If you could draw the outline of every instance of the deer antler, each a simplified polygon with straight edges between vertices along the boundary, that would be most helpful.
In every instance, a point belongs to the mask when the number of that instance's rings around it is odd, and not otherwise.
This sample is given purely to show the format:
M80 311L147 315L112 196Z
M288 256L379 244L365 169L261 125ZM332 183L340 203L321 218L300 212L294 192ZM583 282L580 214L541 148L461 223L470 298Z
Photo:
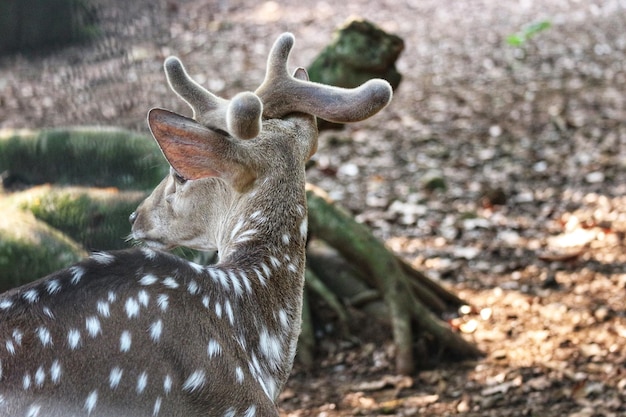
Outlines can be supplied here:
M172 90L178 94L193 109L193 119L207 127L223 130L240 139L250 139L256 137L261 129L261 117L263 105L259 99L254 93L248 92L239 93L230 100L223 99L206 90L189 76L180 60L175 57L170 57L165 60L164 67L168 82Z
M387 105L391 99L392 89L388 82L380 79L371 80L354 89L345 89L297 79L289 75L287 68L288 57L294 43L294 36L289 33L283 33L275 42L268 57L266 74L265 79L255 93L263 103L263 116L269 118L279 118L291 112L299 112L312 114L328 121L342 123L360 121L372 116Z

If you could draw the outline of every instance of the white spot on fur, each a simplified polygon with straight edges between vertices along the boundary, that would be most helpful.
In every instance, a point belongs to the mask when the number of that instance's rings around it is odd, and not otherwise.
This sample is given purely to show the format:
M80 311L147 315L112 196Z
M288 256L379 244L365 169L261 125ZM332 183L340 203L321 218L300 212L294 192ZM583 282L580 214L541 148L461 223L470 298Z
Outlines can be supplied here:
M35 373L35 385L38 387L42 387L45 381L46 374L42 366L40 366Z
M243 417L255 417L256 415L256 406L254 405L252 405L244 412Z
M136 387L136 391L138 395L142 394L145 389L147 385L147 381L148 377L146 372L145 371L140 374L138 378Z
M84 409L86 410L88 415L92 414L91 413L95 408L97 403L98 395L97 390L94 390L90 392L85 401Z
M220 318L222 317L222 307L220 303L216 303L214 307L215 311L215 313L219 319Z
M204 370L196 370L191 374L183 384L182 389L186 391L191 392L201 388L205 384L206 376Z
M82 278L85 273L85 269L79 266L74 266L69 269L71 276L71 281L70 281L72 285L76 285Z
M148 260L152 260L156 258L157 254L155 251L149 248L144 247L140 249L144 255Z
M299 270L298 269L297 266L292 263L289 263L287 266L287 268L290 272L295 273Z
M237 340L239 344L244 351L246 350L246 341L244 335L240 333L237 337Z
M123 374L123 370L116 366L111 371L109 375L109 387L113 390L117 388L121 380Z
M157 277L151 274L146 274L148 275L143 276L139 281L140 284L144 286L148 286L153 284L158 281Z
M273 256L270 256L269 258L270 262L273 266L275 268L279 268L281 265L281 263L279 259Z
M204 270L204 266L201 265L193 262L188 262L188 264L196 273L200 273Z
M127 330L125 330L121 333L120 338L120 351L123 352L128 352L131 346L132 342L132 338L131 333Z
M210 339L208 345L207 350L207 354L209 358L212 358L216 356L221 354L221 349L222 351L220 344L214 339Z
M0 309L2 310L6 310L12 307L13 305L13 301L10 299L2 299L4 300L0 300Z
M259 335L259 347L260 351L266 358L270 368L275 369L279 366L282 355L282 349L280 341L277 337L270 335L268 329L264 327L261 331Z
M237 296L241 296L243 292L242 284L240 282L236 274L231 270L232 271L228 271L228 278L229 276L234 291Z
M308 221L306 217L305 217L300 225L300 235L302 239L306 239L308 230Z
M55 317L50 308L46 306L44 306L42 310L44 315L45 315L51 319L54 319Z
M108 299L109 303L113 303L117 300L117 296L115 292L111 291L109 291L107 297L107 301Z
M169 304L169 296L166 294L159 294L157 297L157 302L156 300L157 305L163 312L167 311Z
M266 285L266 279L260 271L255 267L253 270L256 275L258 279L260 284L264 286Z
M59 384L62 373L62 368L58 360L54 360L51 365L50 370L50 376L51 380L55 385Z
M114 256L109 253L103 252L96 252L91 255L91 259L92 259L96 262L103 265L108 265L112 263L115 259Z
M21 345L23 336L23 333L17 328L13 330L12 334L13 338L17 344L17 345Z
M273 377L266 376L263 380L263 386L265 387L265 391L267 395L268 395L270 399L275 400L279 392L278 393L278 388L276 382Z
M264 263L260 263L262 264L260 265L263 270L263 273L266 278L269 279L271 275L271 271L269 267Z
M27 411L26 416L27 417L39 417L41 408L41 406L37 404L32 404Z
M100 334L102 329L101 330L101 325L100 321L97 316L91 316L86 318L85 325L86 323L86 329L89 335L93 338L94 338Z
M206 295L202 297L202 303L204 307L208 309L210 305L210 299L208 295Z
M288 245L290 242L290 238L288 234L283 234L282 237L282 241L284 245Z
M44 327L39 327L36 331L37 335L41 342L44 347L52 345L52 339L50 333L48 329Z
M47 292L51 295L53 295L59 292L61 288L61 285L58 279L52 279L48 281L47 281L45 285Z
M158 396L155 401L153 409L153 417L154 417L158 416L161 407L162 399L160 396Z
M138 302L133 297L129 297L126 302L125 305L125 309L127 316L129 319L137 317L139 314L140 307Z
M252 354L252 361L248 364L250 372L257 381L267 396L273 401L274 399L273 394L266 385L265 380L262 376L263 374L260 368L260 365L256 356L256 355Z
M172 379L170 375L166 375L163 382L163 387L165 394L169 394L171 392L172 386Z
M188 283L187 288L188 292L192 295L194 295L198 293L199 289L199 287L196 281L192 280Z
M110 306L108 302L107 301L99 300L97 304L97 310L98 312L102 317L106 318L110 317Z
M175 289L179 287L179 285L173 277L168 277L162 280L162 284L171 289Z
M244 286L247 293L251 293L252 292L252 288L250 280L247 275L244 271L239 271L239 276L240 276Z
M77 348L81 345L81 338L80 331L77 329L73 328L68 331L67 340L68 340L68 344L71 350L75 350Z
M149 302L149 294L144 290L140 290L137 297L139 304L140 304L144 307L147 307Z
M242 369L240 368L242 367L237 366L235 369L235 373L236 381L241 384L242 383L243 383L244 378L244 374Z
M23 377L22 382L22 386L24 390L28 390L30 388L31 384L31 378L30 374L26 373Z
M224 289L228 289L229 287L228 282L228 278L225 272L219 269L211 269L211 276L217 279Z
M280 309L278 312L278 315L281 326L286 329L289 328L289 319L287 314L285 310L284 309Z
M37 302L39 298L39 294L37 290L35 289L30 289L28 290L22 294L22 298L26 301L32 304L33 303Z
M232 407L230 407L230 408L226 410L223 417L235 417L236 413L235 409Z
M9 354L13 356L14 354L15 356L16 350L14 344L12 340L7 340L5 344L6 349Z
M159 320L153 323L152 323L149 330L151 339L152 339L155 343L159 341L162 333L163 328L163 324L162 320Z
M231 325L234 325L234 313L229 300L226 300L224 304L224 309Z

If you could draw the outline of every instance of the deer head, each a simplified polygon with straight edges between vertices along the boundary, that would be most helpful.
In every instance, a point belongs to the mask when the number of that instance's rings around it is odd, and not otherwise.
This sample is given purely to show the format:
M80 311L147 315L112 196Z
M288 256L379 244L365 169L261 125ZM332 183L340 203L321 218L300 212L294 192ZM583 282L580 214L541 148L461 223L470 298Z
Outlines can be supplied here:
M286 178L299 187L303 182L302 166L317 148L317 132L313 115L339 123L360 121L373 115L388 103L392 93L388 82L374 79L355 89L343 89L310 82L304 69L300 68L290 77L287 68L287 61L294 42L293 36L287 33L279 37L269 55L265 80L255 93L241 93L229 100L222 99L206 90L190 78L179 59L171 57L165 61L165 70L170 87L192 107L193 119L187 118L165 110L155 109L150 111L148 121L152 132L172 168L171 173L130 218L133 225L133 237L155 248L168 248L178 245L204 250L225 249L231 236L225 235L229 221L223 218L230 213L242 214L232 206L241 206L246 196L258 194L258 185L269 179L282 181ZM273 197L276 211L284 210L278 190L272 183L264 193ZM256 205L248 200L247 204L252 210Z

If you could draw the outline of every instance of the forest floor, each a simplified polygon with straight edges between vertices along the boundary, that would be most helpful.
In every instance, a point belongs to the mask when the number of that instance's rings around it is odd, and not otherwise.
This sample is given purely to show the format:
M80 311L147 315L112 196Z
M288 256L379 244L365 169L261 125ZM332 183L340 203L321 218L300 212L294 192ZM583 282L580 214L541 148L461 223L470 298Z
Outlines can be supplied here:
M254 90L263 78L265 58L275 37L286 30L297 36L290 64L307 66L330 39L334 30L350 16L363 16L405 39L405 49L397 64L404 77L391 105L376 117L338 132L323 132L309 180L323 188L406 260L466 300L472 308L449 322L487 354L481 360L459 363L419 357L422 369L410 377L393 376L391 335L367 322L360 344L351 344L320 333L320 347L313 372L296 368L280 400L282 416L464 415L469 416L626 416L626 23L626 3L622 0L522 0L514 2L462 0L447 4L436 0L326 1L176 0L97 0L103 33L95 43L36 54L16 54L0 58L0 128L31 128L72 125L117 125L146 132L145 111L155 106L188 111L167 88L160 64L165 56L175 54L182 58L193 76L216 93L228 97L242 90ZM538 21L549 21L552 26L518 46L509 45L507 37Z

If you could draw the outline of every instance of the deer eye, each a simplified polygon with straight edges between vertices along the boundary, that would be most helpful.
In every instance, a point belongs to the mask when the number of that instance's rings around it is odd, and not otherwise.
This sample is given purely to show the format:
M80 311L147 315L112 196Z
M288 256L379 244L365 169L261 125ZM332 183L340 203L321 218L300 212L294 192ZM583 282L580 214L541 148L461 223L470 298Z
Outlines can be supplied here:
M173 175L176 182L181 185L186 183L187 181L187 179L178 173L174 171Z

